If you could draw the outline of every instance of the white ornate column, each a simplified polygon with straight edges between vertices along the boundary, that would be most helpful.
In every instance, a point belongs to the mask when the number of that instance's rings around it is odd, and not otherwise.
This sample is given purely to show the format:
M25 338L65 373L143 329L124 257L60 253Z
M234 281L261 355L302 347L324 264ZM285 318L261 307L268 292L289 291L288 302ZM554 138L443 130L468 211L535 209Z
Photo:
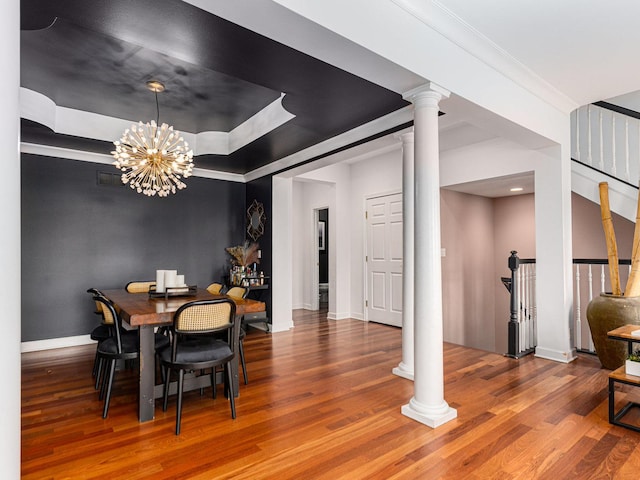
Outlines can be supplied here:
M438 108L440 100L449 96L449 92L435 84L430 83L406 93L403 97L414 104L415 168L415 254L414 349L414 397L401 410L404 415L434 428L439 426L457 417L457 411L449 406L444 398L442 284L441 274L440 201Z
M403 168L402 188L403 194L403 276L402 281L403 285L402 328L402 359L398 366L392 369L393 374L412 380L414 379L414 132L410 132L399 135L402 142Z

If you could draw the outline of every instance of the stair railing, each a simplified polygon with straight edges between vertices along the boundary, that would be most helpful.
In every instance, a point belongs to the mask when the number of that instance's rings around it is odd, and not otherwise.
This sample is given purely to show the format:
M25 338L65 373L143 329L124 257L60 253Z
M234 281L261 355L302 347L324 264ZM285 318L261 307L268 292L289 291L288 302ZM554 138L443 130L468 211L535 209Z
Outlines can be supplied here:
M599 102L577 108L571 115L572 147L572 158L579 162L633 186L637 187L640 179L640 113L603 102Z
M536 267L536 259L519 259L516 251L512 251L508 261L511 277L500 277L510 294L510 316L508 324L508 350L506 355L513 358L519 358L533 352L537 344L537 323L535 289ZM574 289L574 304L573 313L574 317L571 346L581 353L595 353L595 348L592 341L586 315L587 307L591 300L602 292L610 291L610 285L608 263L608 259L573 259ZM628 267L620 269L621 284L625 286L630 270L631 261L627 259L619 259L619 265Z

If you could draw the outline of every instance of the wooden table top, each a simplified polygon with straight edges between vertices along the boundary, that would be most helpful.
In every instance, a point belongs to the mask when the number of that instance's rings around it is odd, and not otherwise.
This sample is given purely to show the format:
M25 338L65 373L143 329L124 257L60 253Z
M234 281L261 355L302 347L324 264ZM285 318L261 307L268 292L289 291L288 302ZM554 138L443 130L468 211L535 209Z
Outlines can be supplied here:
M197 300L204 300L220 298L231 298L224 295L212 295L204 289L198 289L195 296L172 297L168 299L160 298L150 298L148 294L140 293L128 293L125 289L103 290L102 293L118 307L123 320L132 326L155 325L164 325L172 323L173 315L178 308L186 303ZM236 306L236 314L240 315L265 311L265 303L256 300L232 298Z
M635 331L640 331L640 325L628 324L610 331L606 333L608 337L617 339L626 340L636 341L640 342L640 335L635 336L631 333Z

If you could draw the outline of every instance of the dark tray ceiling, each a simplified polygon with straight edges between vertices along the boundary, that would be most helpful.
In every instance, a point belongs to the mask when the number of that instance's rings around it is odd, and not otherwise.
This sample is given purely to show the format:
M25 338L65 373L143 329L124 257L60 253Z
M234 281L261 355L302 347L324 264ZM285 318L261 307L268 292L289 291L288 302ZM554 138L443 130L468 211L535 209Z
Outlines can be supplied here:
M186 132L229 131L285 93L282 106L296 117L229 155L203 155L195 158L196 167L239 173L245 173L354 128L407 105L400 95L185 3L175 0L72 0L66 1L22 0L21 83L23 87L42 93L60 106L124 119L148 121L156 118L155 98L145 87L146 80L156 79L166 84L166 92L159 94L160 120ZM110 153L110 143L57 134L32 122L23 122L22 141L40 143Z

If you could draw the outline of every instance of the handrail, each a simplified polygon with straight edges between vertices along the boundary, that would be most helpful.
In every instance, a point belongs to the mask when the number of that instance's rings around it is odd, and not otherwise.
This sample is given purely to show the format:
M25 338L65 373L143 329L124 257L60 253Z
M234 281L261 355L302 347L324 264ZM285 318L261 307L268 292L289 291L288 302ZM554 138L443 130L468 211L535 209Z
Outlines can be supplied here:
M511 277L501 277L502 282L510 293L510 314L508 324L508 349L505 355L517 359L535 351L537 327L535 292L535 258L521 259L517 256L517 251L512 251L508 261L508 265L511 271ZM575 334L576 349L585 352L594 353L594 349L590 334L586 328L585 313L581 308L581 293L588 292L588 300L592 300L594 289L604 291L606 282L606 274L608 270L603 267L608 264L608 259L580 258L574 258L571 263L575 266L574 293ZM619 265L631 266L631 259L619 259ZM586 285L581 287L581 266L587 279ZM599 277L595 277L590 266L599 266ZM582 348L583 343L588 344L588 348ZM526 267L526 271L521 271L521 267Z

